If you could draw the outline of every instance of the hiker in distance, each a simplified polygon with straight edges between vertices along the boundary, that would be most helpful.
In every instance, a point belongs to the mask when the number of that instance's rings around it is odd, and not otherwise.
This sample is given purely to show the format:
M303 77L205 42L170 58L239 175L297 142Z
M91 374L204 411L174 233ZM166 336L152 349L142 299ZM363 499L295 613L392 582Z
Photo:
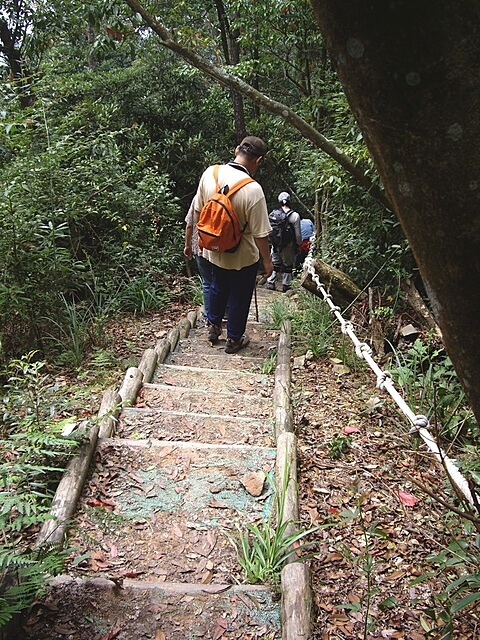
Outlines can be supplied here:
M280 207L270 212L269 218L272 229L269 238L271 246L272 258L274 270L267 280L266 289L276 290L276 282L277 272L282 273L282 289L285 294L291 287L292 275L296 255L302 241L300 222L300 215L290 208L290 195L286 192L281 192L278 197Z
M204 324L207 325L208 321L209 304L210 296L210 287L212 280L212 263L207 260L203 255L203 251L199 246L198 242L197 219L195 215L195 198L191 203L185 219L186 226L185 231L185 239L184 254L188 259L195 258L198 272L202 283L203 313Z
M208 339L213 344L217 343L222 331L222 320L228 305L226 353L235 353L249 344L249 338L245 331L259 264L260 256L267 276L271 275L273 268L269 246L268 235L271 230L264 193L260 185L252 177L259 167L267 151L267 147L264 141L254 136L246 136L236 148L234 160L222 165L209 166L202 175L195 198L195 215L198 219L199 237L204 256L212 265L212 282L210 288L210 305L208 315ZM222 250L221 241L210 245L209 251L205 247L211 234L206 233L210 221L206 218L209 205L212 201L212 196L231 191L231 201L239 224L240 238L239 245L228 250ZM235 186L246 178L250 180L235 192Z
M300 222L301 230L301 237L302 241L298 249L295 259L294 270L299 271L303 265L304 262L310 250L311 242L311 238L314 234L314 225L312 221L308 218L302 218Z

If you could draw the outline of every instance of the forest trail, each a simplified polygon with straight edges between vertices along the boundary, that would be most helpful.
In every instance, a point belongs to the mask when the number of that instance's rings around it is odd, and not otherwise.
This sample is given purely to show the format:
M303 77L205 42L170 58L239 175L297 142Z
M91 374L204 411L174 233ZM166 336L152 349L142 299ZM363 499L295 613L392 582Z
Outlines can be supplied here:
M279 399L278 374L290 359L289 352L276 359L290 339L282 332L267 329L266 310L276 293L259 288L252 303L247 329L251 341L247 348L234 355L225 354L225 329L217 345L208 344L206 329L195 315L169 334L170 349L159 343L153 363L143 365L143 382L133 386L133 402L124 402L111 438L100 435L86 482L69 527L67 545L71 554L67 574L56 578L40 606L33 608L27 622L25 639L117 640L256 639L302 638L307 609L295 621L280 623L301 593L298 581L307 583L305 566L295 562L294 574L283 573L280 587L244 583L233 540L246 524L270 517L279 468L284 471L290 433L285 450L277 446L282 420L289 420L289 390L282 379ZM123 392L138 375L128 370ZM308 609L308 597L300 606Z

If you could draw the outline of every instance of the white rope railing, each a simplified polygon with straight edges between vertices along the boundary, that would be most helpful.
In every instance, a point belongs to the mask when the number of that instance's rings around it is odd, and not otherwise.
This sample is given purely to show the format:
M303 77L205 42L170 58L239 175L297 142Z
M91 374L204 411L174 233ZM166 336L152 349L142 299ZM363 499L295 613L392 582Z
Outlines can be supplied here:
M377 381L376 385L380 390L388 392L399 408L412 425L410 433L418 433L434 457L444 466L451 481L471 505L478 504L478 500L474 500L467 480L460 472L454 462L440 447L428 429L430 425L429 420L425 415L418 415L414 413L396 389L390 373L381 369L372 356L372 350L368 344L359 340L354 331L352 323L346 320L342 315L340 307L334 305L331 296L320 281L319 277L315 270L313 255L315 244L315 236L312 236L310 249L304 263L304 268L311 276L324 300L330 308L330 312L334 315L340 324L342 333L348 336L354 345L356 354L360 359L364 359L375 374Z

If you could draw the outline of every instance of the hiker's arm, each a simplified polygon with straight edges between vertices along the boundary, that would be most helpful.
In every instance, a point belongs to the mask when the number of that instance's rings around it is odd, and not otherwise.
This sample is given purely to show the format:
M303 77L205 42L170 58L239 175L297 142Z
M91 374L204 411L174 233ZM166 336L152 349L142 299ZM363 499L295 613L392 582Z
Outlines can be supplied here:
M197 219L195 217L195 197L191 203L187 214L185 220L186 224L185 235L185 244L183 254L188 258L192 258L192 247L193 225L196 224Z
M273 265L271 257L268 236L263 237L254 237L254 240L259 252L262 259L265 271L265 278L267 278L272 274L273 270Z
M190 258L192 257L192 244L193 226L187 226L185 230L185 244L183 254L184 252L185 257Z

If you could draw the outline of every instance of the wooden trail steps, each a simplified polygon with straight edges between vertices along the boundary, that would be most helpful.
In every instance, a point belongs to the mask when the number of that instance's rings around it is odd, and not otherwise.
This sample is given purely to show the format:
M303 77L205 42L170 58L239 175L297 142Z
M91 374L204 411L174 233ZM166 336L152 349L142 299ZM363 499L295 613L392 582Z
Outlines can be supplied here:
M272 507L272 489L264 477L274 478L278 488L289 472L284 519L292 522L290 530L298 519L298 499L296 483L296 442L290 398L290 326L286 322L279 333L266 328L265 311L275 292L258 289L256 309L253 302L247 329L252 342L238 354L225 355L225 334L213 348L207 341L207 332L193 311L154 348L145 350L138 367L129 368L119 392L106 392L97 423L79 455L71 462L55 496L52 511L54 519L45 522L37 544L63 544L65 537L73 556L67 575L53 580L49 598L59 606L76 609L75 602L90 601L93 609L89 616L72 615L70 640L92 640L96 638L185 640L189 638L214 639L266 639L301 640L310 636L311 604L307 567L302 563L287 564L282 571L280 594L268 586L244 584L232 539L247 523L268 517ZM44 636L33 622L27 629L27 638L54 637L45 627L56 622L51 618L39 620Z

